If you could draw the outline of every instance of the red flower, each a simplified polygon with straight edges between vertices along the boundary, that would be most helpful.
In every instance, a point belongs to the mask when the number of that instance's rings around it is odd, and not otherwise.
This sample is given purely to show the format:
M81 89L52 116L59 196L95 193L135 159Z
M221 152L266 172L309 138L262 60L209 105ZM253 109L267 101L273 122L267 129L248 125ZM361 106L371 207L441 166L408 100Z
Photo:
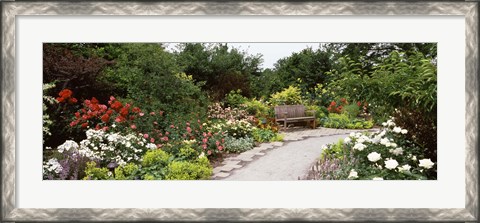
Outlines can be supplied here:
M117 101L116 101L112 103L110 107L116 111L118 112L123 106L121 102Z
M91 102L93 104L98 104L99 101L94 97L92 97Z
M88 123L86 122L82 124L81 127L83 128L87 128L88 127Z
M141 112L140 108L136 107L135 106L132 110L132 112L137 113Z
M105 114L101 116L101 120L106 123L107 122L109 121L110 117L108 114Z
M359 100L357 103L357 106L361 107L359 106L361 106L361 102Z
M63 98L70 98L72 96L73 92L71 90L67 89L64 89L59 92L59 96Z
M127 116L129 111L128 107L123 107L120 111L119 113L123 116L126 117Z
M78 102L79 101L75 98L71 98L67 101L71 104L74 104Z
M71 128L72 127L78 124L79 121L77 120L73 121L70 123Z
M115 120L115 121L119 123L125 121L125 118L122 116L117 116Z
M79 118L80 117L80 113L78 112L76 112L75 115L76 118Z

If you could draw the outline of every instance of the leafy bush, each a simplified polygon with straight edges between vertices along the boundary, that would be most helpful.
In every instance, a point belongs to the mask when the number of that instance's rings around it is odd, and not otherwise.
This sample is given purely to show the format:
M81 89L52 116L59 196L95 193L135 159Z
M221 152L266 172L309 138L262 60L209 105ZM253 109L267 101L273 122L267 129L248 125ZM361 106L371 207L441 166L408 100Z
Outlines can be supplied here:
M298 87L290 86L289 87L280 92L271 95L270 99L270 103L275 106L278 105L291 105L302 104L301 90Z
M112 172L111 172L106 168L101 168L97 167L97 164L93 161L89 162L88 162L85 170L85 174L86 176L82 179L85 180L107 180L112 178Z
M359 118L350 119L346 114L342 114L330 113L328 117L323 119L322 120L322 124L324 127L331 128L352 129L367 129L373 127L373 122L369 120L370 121L366 121L363 119L357 119Z
M239 153L252 149L254 144L254 139L247 136L248 137L237 138L229 136L228 135L225 139L225 149L227 152L234 153Z
M343 109L343 113L347 115L350 118L357 118L360 113L360 107L356 104L348 104L350 105L346 105Z
M123 166L119 166L119 167L115 169L114 174L115 172L114 176L115 180L135 180L139 179L138 175L140 170L138 166L132 163L129 163Z
M248 113L257 117L274 117L274 113L273 108L267 105L266 102L262 101L263 100L258 100L254 98L255 99L248 100L244 102L245 108L245 109Z
M168 164L168 168L165 179L170 180L205 180L210 179L213 172L208 160L206 157L200 157L196 162L174 161Z
M260 142L261 143L265 142L282 141L284 137L279 134L267 129L255 128L253 130L253 137L256 142Z
M239 89L230 91L225 97L225 105L228 107L234 108L238 108L247 101L247 97L246 99L241 93L243 92Z
M164 179L167 171L166 168L173 159L171 155L162 150L150 150L152 151L147 151L143 157L142 166L140 173L144 180L159 180Z

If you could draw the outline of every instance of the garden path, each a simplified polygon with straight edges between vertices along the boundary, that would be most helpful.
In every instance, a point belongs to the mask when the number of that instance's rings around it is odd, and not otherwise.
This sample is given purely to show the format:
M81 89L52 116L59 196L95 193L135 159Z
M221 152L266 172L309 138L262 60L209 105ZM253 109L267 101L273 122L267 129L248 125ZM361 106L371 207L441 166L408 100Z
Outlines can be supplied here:
M322 151L321 146L325 144L337 142L338 139L346 137L351 132L357 132L363 130L349 130L337 129L319 128L317 129L304 129L299 131L285 132L284 142L265 143L253 149L240 154L238 156L228 158L223 162L223 166L215 167L214 172L213 179L226 180L266 181L285 180L297 180L305 175L309 169L320 155Z

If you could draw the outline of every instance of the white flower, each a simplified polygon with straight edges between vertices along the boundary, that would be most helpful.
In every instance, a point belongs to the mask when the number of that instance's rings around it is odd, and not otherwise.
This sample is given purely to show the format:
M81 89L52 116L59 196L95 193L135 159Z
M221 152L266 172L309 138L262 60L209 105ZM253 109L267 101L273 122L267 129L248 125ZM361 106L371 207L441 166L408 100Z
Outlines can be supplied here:
M400 147L398 147L396 148L390 152L393 153L393 154L399 156L397 155L402 155L403 153L403 149Z
M393 130L394 131L392 132L399 133L403 130L399 127L394 127Z
M74 141L70 140L65 141L62 145L61 145L57 147L57 150L61 153L63 153L65 151L69 151L71 149L78 149L79 145Z
M354 179L358 178L358 173L353 169L352 169L349 174L348 179Z
M200 159L201 158L205 157L205 155L203 151L199 156L198 158Z
M388 145L386 144L390 142L389 141L387 138L383 138L380 140L380 144L384 145Z
M351 138L350 137L346 137L344 140L344 144L347 144L351 142Z
M404 129L402 129L401 132L403 134L407 134L408 132L408 130Z
M365 141L366 140L362 137L361 137L357 139L357 142L360 143L364 143Z
M131 146L131 142L127 141L125 146L128 148L132 147Z
M327 145L322 145L321 148L323 150L329 149Z
M423 160L419 160L419 166L425 168L425 169L429 169L433 167L432 166L435 164L430 160L432 159L421 159Z
M386 131L384 130L381 132L380 132L379 136L382 137L386 134Z
M112 172L109 171L107 174L110 178L112 176Z
M356 135L355 132L353 132L348 135L352 138L355 138Z
M418 160L417 159L416 155L415 157L414 155L411 159L414 161Z
M398 145L395 143L391 143L389 142L384 145L387 147L392 147L394 148Z
M152 150L157 148L157 146L156 145L152 143L148 143L146 146L147 149L152 149Z
M396 168L399 164L398 163L395 159L390 159L386 161L385 162L385 166L386 168L391 170Z
M388 123L384 122L383 121L382 126L387 126L387 124Z
M117 126L114 124L113 123L111 127L114 128Z
M361 143L358 143L354 145L353 149L355 149L361 151L365 149L366 147L367 146Z
M381 154L377 153L378 152L373 152L369 154L368 153L367 157L369 161L374 162L375 162L381 159Z
M383 178L379 177L375 177L371 179L374 180L378 181L381 180L385 180Z
M404 165L400 167L398 167L399 171L404 172L405 171L409 171L411 168L411 166L407 164Z

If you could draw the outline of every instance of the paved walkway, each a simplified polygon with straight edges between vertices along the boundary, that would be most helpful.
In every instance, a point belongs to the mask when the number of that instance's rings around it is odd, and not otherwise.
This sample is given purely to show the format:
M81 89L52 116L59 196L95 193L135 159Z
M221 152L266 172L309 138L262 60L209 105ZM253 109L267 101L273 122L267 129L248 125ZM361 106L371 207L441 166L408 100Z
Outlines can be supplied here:
M349 130L339 129L319 128L317 129L304 129L300 131L285 132L284 142L263 143L259 146L233 157L225 159L221 166L214 168L213 173L213 179L228 180L296 180L304 175L320 155L322 145L335 142L344 137L351 132L357 132L363 130Z

